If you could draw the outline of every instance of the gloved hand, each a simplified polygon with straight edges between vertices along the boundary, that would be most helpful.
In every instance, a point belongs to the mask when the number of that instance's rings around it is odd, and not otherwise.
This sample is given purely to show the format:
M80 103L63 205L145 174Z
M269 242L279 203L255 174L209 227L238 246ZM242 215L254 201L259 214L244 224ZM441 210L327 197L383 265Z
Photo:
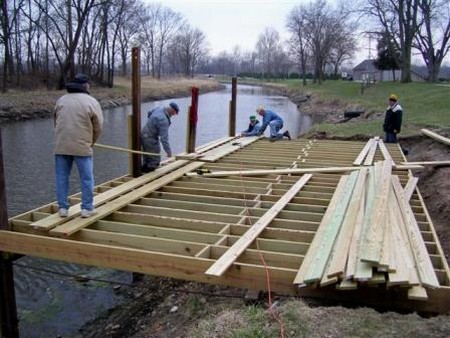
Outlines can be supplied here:
M172 153L167 153L167 157L172 157Z

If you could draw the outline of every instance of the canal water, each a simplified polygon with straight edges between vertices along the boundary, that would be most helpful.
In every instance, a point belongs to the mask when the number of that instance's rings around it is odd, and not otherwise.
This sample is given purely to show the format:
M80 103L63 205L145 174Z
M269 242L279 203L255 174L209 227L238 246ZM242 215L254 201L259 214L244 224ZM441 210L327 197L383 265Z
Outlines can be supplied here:
M131 275L125 272L64 263L28 257L24 257L15 262L15 277L17 304L20 320L20 332L22 337L39 337L76 336L79 328L88 321L120 303L121 297L112 284L96 281L76 280L66 276L81 275L95 279L121 283L131 283ZM55 192L53 161L53 118L6 123L2 127L3 151L6 180L8 215L13 216L53 201ZM288 129L293 136L302 134L311 127L310 117L299 113L296 106L285 97L279 96L266 88L240 85L237 92L237 105L236 128L238 132L247 129L249 115L257 115L255 109L261 105L278 113L284 120L284 130ZM224 90L200 95L196 146L200 145L228 136L228 109L231 96L231 89L228 85ZM128 155L124 153L94 148L94 169L96 185L126 174L128 169ZM127 115L131 113L131 105L104 110L104 130L99 143L122 147L127 147ZM190 97L174 99L180 107L180 114L173 118L169 133L173 154L185 152L187 111L191 101ZM160 105L167 105L172 99L142 104L142 125L146 122L148 110ZM71 194L80 191L75 167L71 179ZM264 133L268 136L269 128Z

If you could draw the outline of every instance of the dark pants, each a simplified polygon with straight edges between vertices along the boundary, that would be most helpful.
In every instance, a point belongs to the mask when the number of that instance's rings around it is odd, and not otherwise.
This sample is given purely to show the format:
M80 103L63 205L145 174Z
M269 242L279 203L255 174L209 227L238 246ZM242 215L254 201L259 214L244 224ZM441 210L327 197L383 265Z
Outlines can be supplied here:
M392 132L386 132L386 136L385 141L387 143L398 143L397 134Z

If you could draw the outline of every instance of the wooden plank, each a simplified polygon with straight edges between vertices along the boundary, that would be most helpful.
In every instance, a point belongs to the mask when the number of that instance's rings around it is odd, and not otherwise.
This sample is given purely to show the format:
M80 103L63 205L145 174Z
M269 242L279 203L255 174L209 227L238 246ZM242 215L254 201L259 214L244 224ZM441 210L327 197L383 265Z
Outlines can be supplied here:
M428 296L427 292L425 288L421 286L414 286L408 290L408 299L415 300L423 301L427 301L428 300Z
M324 234L329 223L332 219L336 209L340 201L342 195L345 189L348 178L348 176L342 176L338 184L327 209L311 244L295 278L293 282L295 284L300 284L300 286L305 286L304 280L307 273L312 263L316 253L320 248L321 242L321 238Z
M360 258L362 261L369 262L375 265L378 265L380 261L386 221L389 194L390 192L392 163L389 161L383 161L380 180L378 180L376 188L375 206L370 215L370 221L369 225L366 229L362 250L360 252Z
M312 176L310 173L301 177L298 181L287 193L254 224L250 228L230 249L205 272L206 275L221 276L259 235L264 229L277 215L284 207L302 188Z
M433 267L424 242L421 236L420 230L411 207L406 199L403 189L397 176L393 176L392 180L397 199L401 207L401 211L406 227L407 233L414 257L420 280L423 286L433 288L437 288L440 286Z
M367 169L360 169L354 191L349 204L347 212L333 250L333 255L326 273L327 277L334 277L332 276L342 277L345 271L351 241L358 218L360 206L360 202L365 192L366 179L368 171Z
M374 207L375 203L376 185L376 176L375 167L369 168L369 178L368 182L366 204L364 212L364 216L362 224L361 235L361 240L359 244L358 258L356 260L356 266L353 278L362 281L366 281L372 277L372 265L366 262L362 262L359 258L359 255L363 249L362 245L368 228L370 224L370 216Z
M358 285L357 282L350 280L344 280L337 284L336 289L339 290L345 290L343 291L350 290L356 290Z
M410 177L404 189L405 191L405 197L408 202L411 198L413 193L414 193L418 180L418 178L416 177Z
M202 157L199 160L206 162L214 162L223 157L238 150L242 147L244 147L256 141L261 137L257 136L253 136L251 137L245 137L237 139L232 142L227 143L220 146L216 148L204 153Z
M373 164L373 160L375 155L378 143L378 139L376 138L374 138L368 153L364 161L364 165L371 165Z
M358 214L355 223L353 232L349 246L348 255L345 273L345 278L348 279L353 278L356 270L358 259L358 254L360 246L360 243L362 239L362 231L364 219L364 213L366 201L366 197L367 193L365 192L361 197L359 204Z
M330 259L331 251L333 247L347 211L348 206L358 177L359 172L353 172L349 177L344 189L343 193L330 221L326 226L326 228L323 234L319 239L321 243L319 244L320 250L313 252L314 257L313 258L310 266L304 278L304 283L310 283L318 281L322 278L328 261Z
M146 184L157 179L162 176L187 164L187 161L177 161L157 169L150 173L141 176L131 181L124 183L101 194L94 196L94 206L98 207L120 196ZM78 204L70 207L68 217L62 219L57 213L49 215L49 216L36 222L31 223L31 226L41 230L49 230L59 225L69 221L80 215L81 211L81 205L79 202Z
M358 166L362 165L362 164L374 141L374 139L369 139L369 140L359 154L353 163L353 165L357 165Z
M426 135L438 141L447 145L450 145L450 139L438 134L431 131L427 129L421 129L421 132Z
M57 236L69 236L79 230L112 213L148 194L173 181L182 176L187 172L200 168L205 163L199 162L193 162L151 182L150 183L117 198L104 205L100 206L97 210L97 213L89 218L76 218L54 228L50 233Z
M330 167L308 168L296 168L274 169L266 169L244 170L213 171L208 173L201 174L202 177L216 177L239 176L255 176L278 175L296 174L315 173L334 173L349 172L363 168L364 167L358 167ZM423 166L413 165L397 165L392 168L398 170L406 170L423 169ZM200 174L194 173L187 173L186 176L197 176Z
M386 146L383 140L381 139L378 140L379 147L381 151L384 158L384 160L389 161L394 165L395 163Z
M418 273L415 267L414 259L411 247L408 242L409 242L400 208L398 201L395 197L394 187L392 185L391 190L391 200L392 202L391 207L388 211L390 216L393 233L394 246L393 246L396 259L395 271L389 273L389 279L388 286L402 284L415 285L419 285L419 278Z
M425 166L429 165L431 166L435 165L436 166L446 166L450 165L450 161L424 161L420 162L421 161L417 162L402 162L402 164L420 165Z

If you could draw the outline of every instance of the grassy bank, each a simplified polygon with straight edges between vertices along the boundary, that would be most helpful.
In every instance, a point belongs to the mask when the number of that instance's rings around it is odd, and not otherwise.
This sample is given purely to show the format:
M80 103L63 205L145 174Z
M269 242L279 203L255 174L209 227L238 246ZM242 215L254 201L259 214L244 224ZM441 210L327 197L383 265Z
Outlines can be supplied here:
M0 120L12 120L29 119L48 116L52 114L56 100L67 92L64 90L50 90L43 89L39 90L27 91L11 90L6 93L0 93ZM213 91L223 87L217 81L209 79L190 79L178 78L158 80L148 77L141 77L141 98L143 102L186 96L190 95L192 86L196 86L200 89L200 93ZM123 105L131 104L131 78L117 77L113 88L101 87L93 84L91 88L91 93L100 103L103 108L108 108Z
M450 86L441 84L417 83L404 84L389 82L382 82L374 84L364 90L361 95L361 83L350 81L333 80L326 81L321 85L310 84L303 86L299 80L276 81L275 86L284 85L290 93L294 92L312 95L312 100L306 104L308 112L314 114L314 110L321 112L325 110L334 117L314 126L312 131L323 131L336 136L351 136L357 134L364 134L370 136L383 134L381 125L384 118L384 113L387 106L387 98L390 93L396 93L404 112L401 136L417 134L421 128L437 128L450 129ZM361 108L366 112L362 118L353 119L346 123L335 123L348 107L356 107ZM301 110L305 107L301 104Z

